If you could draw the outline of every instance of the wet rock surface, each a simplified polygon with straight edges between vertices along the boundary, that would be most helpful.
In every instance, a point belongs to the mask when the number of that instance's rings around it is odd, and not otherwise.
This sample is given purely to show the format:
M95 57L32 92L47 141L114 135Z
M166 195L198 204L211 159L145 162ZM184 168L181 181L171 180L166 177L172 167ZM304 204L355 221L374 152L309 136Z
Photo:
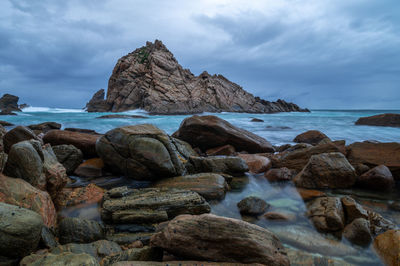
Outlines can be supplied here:
M366 117L362 117L358 119L355 123L357 125L381 126L392 127L400 127L400 114L396 114L386 113L387 114L383 114Z
M184 190L155 188L145 189L129 189L125 187L111 189L105 194L102 206L101 214L104 221L108 223L121 224L131 223L136 224L157 223L169 220L180 214L200 214L210 212L210 207L203 197L195 192Z
M94 257L89 255L85 253L77 254L69 252L62 252L64 253L54 254L50 253L39 255L33 254L24 258L20 263L21 266L43 266L64 265L77 265L94 266L98 266L100 265Z
M225 194L229 187L226 182L224 177L218 174L210 173L201 173L199 174L189 175L170 178L164 179L160 181L153 185L154 187L165 188L172 188L188 190L196 192L207 200L220 200L224 198Z
M113 129L100 138L96 146L98 153L105 163L115 171L136 179L149 180L182 175L185 170L185 154L180 153L170 137L163 131L152 125L146 124L129 126Z
M272 164L269 158L255 154L238 154L238 156L244 160L248 166L251 173L256 173L256 174L265 172L272 167Z
M312 130L305 132L298 135L294 138L293 142L300 143L305 143L313 145L317 145L318 144L322 141L325 140L323 141L329 142L330 140L325 134L319 131L315 130Z
M377 191L389 191L394 188L395 185L395 181L390 171L387 167L383 165L379 165L366 172L357 178L357 180L356 184L361 187Z
M399 265L400 261L400 230L390 230L376 237L373 244L374 248L381 258L382 258L386 265Z
M295 176L295 172L285 167L281 167L283 168L276 168L268 170L264 175L267 180L271 182L284 181L290 181Z
M41 216L35 212L27 209L12 205L7 204L0 202L0 256L15 258L22 257L28 254L36 249L39 243L43 222Z
M31 132L29 128L22 126L18 126L9 131L3 136L3 140L4 150L8 154L12 146L13 145L21 141L34 139L35 140L39 140L32 130Z
M226 121L215 116L198 116L197 115L184 119L179 128L173 135L176 138L186 141L194 147L197 147L204 151L223 145L231 145L238 151L246 151L251 153L266 152L273 152L274 150L271 144L263 138L243 129L238 128Z
M182 215L169 222L165 228L151 238L151 245L162 248L175 255L189 259L193 258L207 260L227 262L252 263L260 263L268 265L290 265L289 260L279 239L271 232L258 226L243 221L207 214L198 216L186 215Z
M68 145L64 144L65 145L57 145L52 147L53 151L56 156L58 161L65 167L67 174L72 174L77 167L82 163L83 159L83 154L79 149L72 145Z
M262 214L268 209L269 205L263 200L257 197L251 196L245 198L239 202L237 204L237 208L238 207L241 214L250 215L258 215Z
M85 219L77 218L72 218L68 217L63 219L59 224L59 240L61 244L74 243L88 243L103 239L105 238L104 229L100 224L95 221Z
M239 157L229 156L218 156L200 157L190 156L189 160L193 168L189 168L189 172L194 173L204 173L208 172L229 174L235 176L241 176L250 169L248 167L243 159Z
M312 221L317 230L323 232L331 232L338 231L343 229L345 224L345 220L344 211L340 199L335 197L321 197L312 201L307 204L308 210L307 215Z
M310 160L300 173L295 177L294 181L297 186L308 188L344 188L353 186L356 181L356 171L343 154L337 152L335 153L325 153L311 156Z

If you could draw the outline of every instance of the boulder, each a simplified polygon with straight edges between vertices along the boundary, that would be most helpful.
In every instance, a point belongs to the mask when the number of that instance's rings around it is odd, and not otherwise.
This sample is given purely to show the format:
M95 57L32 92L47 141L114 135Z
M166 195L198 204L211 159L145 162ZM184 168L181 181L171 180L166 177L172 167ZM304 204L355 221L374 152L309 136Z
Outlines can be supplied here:
M354 220L360 218L368 219L368 212L350 196L346 196L341 198L342 204L344 208L347 222L345 223L350 223Z
M57 240L54 235L53 231L46 226L43 226L42 228L41 235L41 239L39 245L40 247L49 248L47 249L53 248L59 245L58 241Z
M0 110L19 111L21 111L18 106L19 97L9 94L4 94L0 99Z
M35 140L39 140L35 134L29 128L22 126L17 126L11 130L6 133L3 138L4 151L8 154L12 146L13 145L17 143L22 141L34 139Z
M137 224L150 223L157 223L169 220L180 214L200 214L210 212L210 207L203 197L192 191L163 188L135 189L129 189L125 187L121 187L110 190L106 192L103 200L101 214L103 221L110 223L124 224L129 223Z
M48 131L56 129L60 129L61 128L61 124L54 122L42 122L44 123L29 125L28 128L29 128L37 134L44 133L48 132Z
M383 143L361 142L357 142L352 144L347 147L348 152L347 156L349 161L354 165L361 163L366 165L370 167L376 167L374 166L384 165L388 167L392 173L393 177L400 180L400 143L393 142L391 143Z
M296 216L294 214L290 213L272 212L268 212L263 215L263 216L265 219L277 221L292 221L296 220Z
M47 132L43 138L44 143L49 143L53 146L67 144L73 145L77 148L80 149L85 157L90 158L97 157L96 148L96 141L100 136L98 135L83 133L64 130L52 130Z
M150 242L152 246L159 247L176 256L188 259L199 259L213 261L246 263L259 263L267 265L290 265L289 260L280 241L274 234L267 230L258 226L242 221L230 218L221 217L209 214L201 215L182 215L169 222L167 226L153 236Z
M206 150L206 154L209 156L215 156L220 155L231 156L235 155L236 151L234 146L228 144L226 145L220 146Z
M57 218L56 210L50 196L47 192L40 190L32 186L27 182L21 179L8 177L0 174L0 202L3 202L14 205L31 210L41 215L44 223L48 227L55 227Z
M253 118L249 121L252 122L264 122L264 120L256 118Z
M248 165L250 173L256 173L256 174L265 172L269 169L271 168L272 164L270 159L266 157L260 155L254 154L238 154L238 157L242 158L246 163Z
M362 125L377 126L396 127L400 127L400 114L386 113L384 114L377 115L366 117L362 117L358 119L355 123L355 125Z
M3 152L4 150L3 138L6 133L7 133L7 131L0 123L0 152Z
M109 266L121 261L150 261L154 262L158 261L162 261L163 256L163 252L162 249L158 248L150 247L144 247L140 248L134 248L122 251L123 252L116 253L106 257L100 262L104 266ZM168 264L169 266L169 261Z
M339 231L343 229L345 224L345 220L344 211L341 202L340 198L332 197L321 197L315 199L307 204L307 215L311 220L316 228L320 232L332 232Z
M188 162L186 156L179 151L172 139L165 132L150 124L141 124L143 125L128 126L117 128L107 132L104 136L100 138L97 144L97 152L106 164L114 171L136 179L145 180L151 180L182 175L185 171L185 164Z
M369 226L370 226L368 220L362 218L358 218L354 220L344 228L343 232L343 236L352 243L361 246L367 246L371 243L372 239L372 237Z
M298 144L288 149L283 152L271 157L272 163L274 168L286 167L295 171L300 172L308 162L311 156L324 153L338 152L342 152L344 148L344 143L339 143L331 142L329 143L325 143L319 144L315 146L311 146L308 144Z
M275 102L266 101L252 95L244 90L238 85L230 81L221 75L209 75L206 71L197 76L193 75L188 69L184 69L161 41L157 40L153 43L148 41L145 46L141 47L119 59L108 82L108 90L106 100L104 90L97 91L86 107L89 112L121 112L136 109L142 109L154 114L189 114L207 112L220 112L224 111L231 112L268 113L288 111L309 111L300 108L295 104L279 100Z
M95 135L103 135L99 133L98 134L95 130L89 129L73 128L66 128L63 130L68 131L82 133L90 134Z
M105 237L103 228L98 222L90 220L78 218L73 218L67 217L62 220L59 224L59 240L61 244L74 243L90 243L99 240L104 239Z
M89 178L98 178L103 176L103 172L104 164L103 160L100 158L91 158L82 163L75 169L74 174L75 175L80 177Z
M299 174L294 179L296 186L308 188L347 188L353 186L356 181L356 171L343 154L336 152L334 153L326 153L312 156L307 164Z
M42 217L34 211L0 202L0 256L15 258L22 257L27 255L36 249L39 243L43 224Z
M330 140L325 134L319 131L315 130L310 130L296 136L293 141L293 142L300 143L305 143L313 145L317 145L318 144L323 140L326 142L327 141L329 142Z
M380 165L375 167L358 177L357 180L356 184L361 187L377 191L390 191L395 186L395 182L393 177L389 169L384 165Z
M9 122L0 120L0 125L4 127L13 126L15 125Z
M163 179L154 184L154 187L163 188L173 188L193 191L196 192L207 200L220 200L224 198L226 190L228 190L229 187L222 175L211 173L201 173L199 174L189 175Z
M90 243L83 244L71 243L63 245L60 245L54 248L50 249L50 253L55 254L61 254L65 252L70 252L76 254L87 254L95 258L99 262L104 258L111 255L123 251L118 244L114 242L105 240L99 240L94 242Z
M237 206L241 214L248 215L259 215L265 213L269 206L263 199L254 196L250 196L243 199L239 202L238 201Z
M47 190L52 197L53 198L59 190L60 190L64 187L68 180L65 169L58 161L52 150L51 146L47 145L42 147L40 142L35 140L31 140L29 141L24 141L13 145L9 153L8 159L5 170L6 174L12 177L21 178L27 181L34 186L42 190Z
M60 209L65 207L69 207L81 204L87 205L100 202L102 200L104 193L104 189L99 187L94 184L89 184L88 186L75 188L66 187L57 193L56 199L55 197L54 201L55 205Z
M204 173L208 172L217 173L223 173L235 176L241 176L248 171L248 167L244 160L240 157L228 156L217 156L201 157L197 157L191 156L189 160L193 168L194 169L189 169L189 172L194 173Z
M69 145L66 144L62 145L57 145L52 147L53 151L56 156L58 161L65 167L67 174L72 174L77 167L82 163L83 159L83 154L79 149L72 145Z
M5 167L7 162L8 156L6 153L2 152L0 152L0 174L2 173Z
M64 265L75 265L96 266L100 266L97 260L92 256L88 254L83 253L81 254L77 254L69 252L62 252L64 253L54 254L50 253L38 255L39 254L33 254L26 257L20 262L19 266L43 266Z
M270 143L261 137L243 129L236 127L224 120L215 116L198 116L197 115L184 119L179 128L173 135L175 137L188 142L192 147L198 147L203 151L223 145L231 144L238 151L246 151L251 153L274 152L274 149Z
M266 172L265 171L264 177L268 179L267 180L271 182L282 181L291 181L295 174L294 171L291 170L285 167L281 167L283 168L277 168L271 169Z
M386 232L377 236L374 241L373 245L375 250L382 259L386 265L400 265L400 230L390 230Z
M308 201L319 197L325 197L326 195L324 192L316 190L313 190L301 188L296 188L297 191L300 196L304 201Z

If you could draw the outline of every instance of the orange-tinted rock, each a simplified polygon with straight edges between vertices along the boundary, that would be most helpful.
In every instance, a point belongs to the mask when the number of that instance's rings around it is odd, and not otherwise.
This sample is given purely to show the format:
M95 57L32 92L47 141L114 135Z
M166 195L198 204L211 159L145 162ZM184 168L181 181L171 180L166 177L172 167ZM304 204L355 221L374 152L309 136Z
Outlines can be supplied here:
M88 204L97 203L101 201L105 190L99 187L94 184L90 184L86 187L72 188L65 188L60 191L57 196L55 200L55 204L59 209L80 204Z
M286 221L292 221L296 219L296 217L294 215L290 214L275 212L268 212L263 215L264 217L265 218L269 220Z
M384 233L377 236L374 241L373 245L375 250L385 263L386 265L395 266L400 265L400 230L389 230Z
M395 179L400 179L400 143L393 142L391 143L383 143L361 142L357 142L352 144L347 147L348 152L347 156L350 162L354 165L360 163L372 167L380 165L384 165L388 167L392 173Z
M93 158L87 160L81 164L75 169L74 174L81 177L91 178L95 178L100 177L103 175L104 162L101 158Z
M297 191L304 201L306 201L319 197L323 197L327 195L323 192L316 190L305 189L301 188L297 188Z
M323 139L324 140L330 141L330 139L323 133L319 131L315 130L310 130L298 135L294 138L293 142L300 143L307 143L312 145L316 145L320 143Z
M101 136L97 135L89 134L77 132L61 130L52 130L45 134L42 140L46 143L50 143L52 146L65 144L69 144L73 145L82 151L84 155L89 158L97 157L96 148L96 141Z
M281 167L283 168L276 168L268 170L264 175L270 182L283 181L287 181L292 180L295 174L294 171L291 170L285 167Z
M223 155L227 156L231 156L235 154L236 153L235 149L232 145L226 144L228 145L220 146L215 148L209 149L206 152L206 154L209 156Z
M36 212L42 216L44 224L48 227L54 227L56 224L57 214L53 203L48 193L40 190L32 186L27 182L21 179L8 177L0 174L0 202L4 202L10 204L19 206Z
M254 154L238 154L238 156L244 160L248 166L249 167L249 171L253 173L262 173L266 171L271 168L272 165L271 160L266 157Z

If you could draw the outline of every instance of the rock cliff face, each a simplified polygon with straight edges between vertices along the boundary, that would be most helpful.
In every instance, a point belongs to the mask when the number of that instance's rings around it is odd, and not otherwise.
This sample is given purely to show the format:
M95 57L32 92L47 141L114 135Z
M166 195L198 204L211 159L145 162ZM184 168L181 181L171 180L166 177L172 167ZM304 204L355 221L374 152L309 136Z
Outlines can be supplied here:
M99 90L86 106L88 112L104 112L109 111L118 112L140 108L154 114L186 114L206 112L220 112L224 111L233 112L268 113L294 111L309 111L306 109L302 109L295 104L279 100L275 102L266 101L252 95L236 84L230 81L221 75L209 75L206 71L198 76L193 75L189 70L183 69L170 51L157 39L154 43L147 42L146 45L119 59L109 80L107 95L104 100L104 90Z

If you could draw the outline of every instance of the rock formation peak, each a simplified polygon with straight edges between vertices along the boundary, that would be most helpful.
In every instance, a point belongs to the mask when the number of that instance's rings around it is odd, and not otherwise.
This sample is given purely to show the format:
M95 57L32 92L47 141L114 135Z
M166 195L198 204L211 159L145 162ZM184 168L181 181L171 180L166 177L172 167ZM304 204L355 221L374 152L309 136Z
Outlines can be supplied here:
M186 114L206 112L220 112L224 111L232 112L267 113L295 111L309 111L299 108L297 105L280 100L273 102L266 101L252 95L239 86L221 75L211 75L206 71L196 76L180 65L174 56L160 40L153 42L147 42L145 46L137 49L119 59L109 80L106 98L104 100L104 90L98 91L86 106L88 112L120 112L135 109L143 109L154 114Z

